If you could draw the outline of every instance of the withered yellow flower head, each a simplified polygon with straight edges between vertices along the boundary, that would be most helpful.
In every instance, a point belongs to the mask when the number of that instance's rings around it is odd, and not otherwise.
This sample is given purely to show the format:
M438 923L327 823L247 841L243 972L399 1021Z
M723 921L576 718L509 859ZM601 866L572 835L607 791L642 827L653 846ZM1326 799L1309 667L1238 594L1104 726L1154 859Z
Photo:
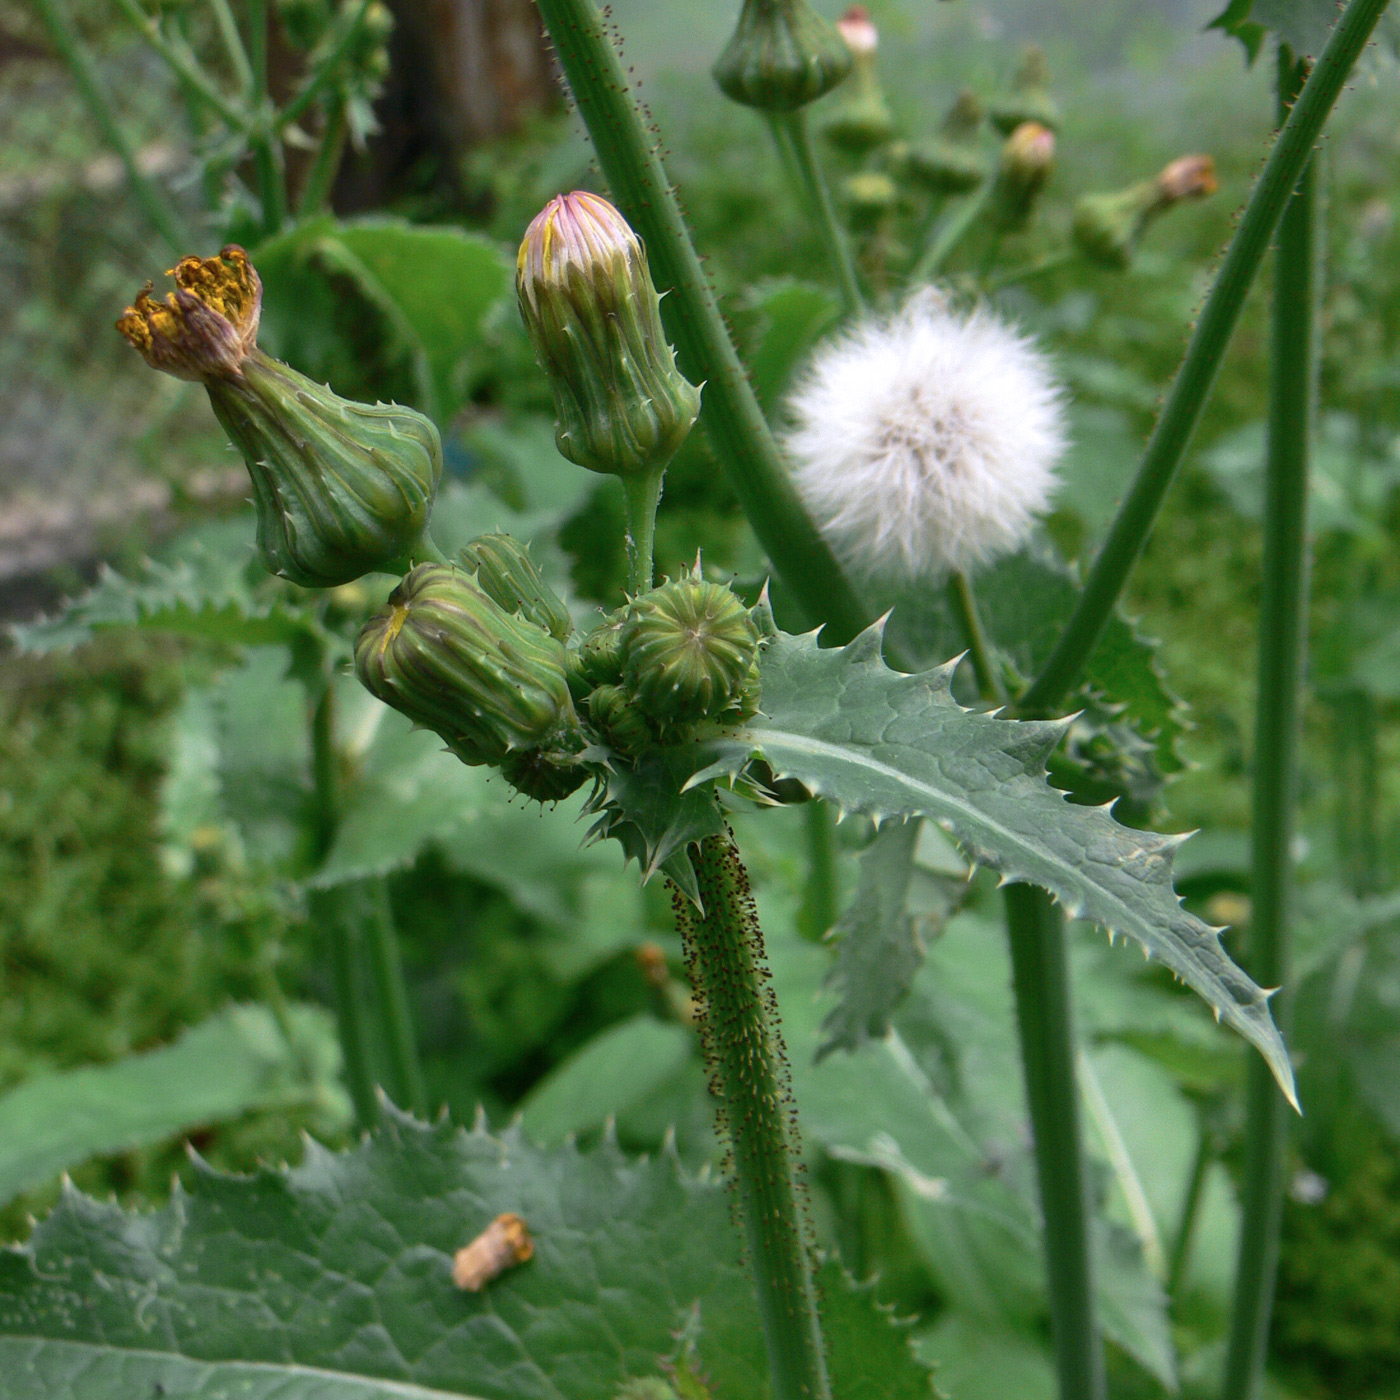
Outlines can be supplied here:
M154 368L195 383L239 376L242 364L255 347L261 311L262 283L243 248L228 244L216 258L184 257L168 272L178 285L163 301L152 297L150 282L117 322L117 328Z

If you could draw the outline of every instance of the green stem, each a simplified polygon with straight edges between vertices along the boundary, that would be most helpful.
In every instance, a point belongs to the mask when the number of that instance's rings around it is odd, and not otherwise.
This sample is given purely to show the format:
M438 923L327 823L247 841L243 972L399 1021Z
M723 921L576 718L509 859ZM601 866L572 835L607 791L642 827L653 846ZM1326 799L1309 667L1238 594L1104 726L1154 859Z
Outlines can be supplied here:
M327 204L341 161L348 132L347 105L342 101L337 103L327 112L325 128L321 135L314 159L300 194L297 205L297 218L305 219L317 214Z
M280 142L273 133L269 98L267 53L268 43L267 0L245 0L249 38L249 58L251 73L250 101L260 118L250 137L263 215L263 231L268 238L279 232L287 216L284 164Z
M339 886L332 889L314 891L309 905L313 919L328 941L339 1037L345 1073L359 1128L367 1132L379 1122L379 1108L368 1054L365 1013L358 979L360 924L351 903L355 894L353 886Z
M219 115L230 128L246 135L252 135L255 124L249 114L225 96L193 56L181 44L171 43L157 21L144 12L137 0L116 0L117 5L155 51L183 83Z
M1318 211L1316 160L1306 165L1281 223L1275 260L1255 743L1250 937L1247 971L1263 987L1281 987L1288 982L1293 897L1292 847L1297 791L1300 706L1305 648L1308 570L1306 507L1317 381ZM1244 1185L1235 1295L1222 1395L1228 1400L1252 1400L1261 1388L1272 1308L1283 1197L1288 1108L1263 1061L1252 1056L1247 1070ZM1307 67L1281 45L1279 57L1280 103L1285 107L1301 86ZM1282 1022L1286 1007L1275 1001L1274 1016Z
M773 114L773 123L784 132L799 186L810 215L815 219L837 277L846 314L853 317L863 313L865 306L848 240L837 219L829 188L815 151L806 109L799 108L789 112Z
M210 0L217 28L236 81L246 94L254 93L256 87L252 67L231 9L228 0Z
M1387 4L1387 0L1350 0L1273 146L1205 304L1134 481L1099 552L1075 610L1044 667L1019 704L1024 713L1046 712L1073 688L1100 639L1130 573L1141 554L1164 499L1187 450L1261 262L1328 115Z
M821 941L837 920L836 860L834 823L830 808L818 797L805 804L804 815L807 855L807 876L798 921L803 936L813 941Z
M357 38L361 25L374 0L362 0L358 7L345 23L337 39L310 76L306 84L277 115L274 122L274 130L279 136L304 115L319 97L339 71L342 63Z
M1071 249L1048 254L1010 269L994 277L986 279L983 284L983 292L990 293L1020 283L1073 262L1078 255Z
M401 955L385 880L378 878L369 882L370 909L366 924L370 957L370 970L381 1018L392 1080L391 1089L395 1102L426 1120L429 1110L426 1091L412 1026Z
M691 849L704 912L699 914L678 891L674 896L678 927L684 940L693 982L703 1004L703 1035L712 1091L724 1102L720 1115L731 1146L731 1161L768 1354L774 1400L831 1400L800 1180L800 1150L786 1062L759 924L747 875L731 835L710 837Z
M910 281L916 283L933 280L942 270L948 259L987 207L991 197L992 183L989 179L943 220L933 241L928 245L912 271Z
M329 852L339 823L340 809L338 766L335 743L334 691L327 681L313 700L310 722L314 807L312 820L315 851L315 863L319 865Z
M140 168L134 147L122 129L101 82L96 66L61 6L61 0L35 0L36 9L60 58L70 71L82 99L105 141L122 163L133 193L143 212L174 254L179 256L188 250L187 236L174 210Z
M665 467L648 475L623 477L625 528L625 545L628 568L627 592L632 598L652 590L654 580L654 551L655 517L660 498Z
M980 698L990 704L1005 704L1005 692L992 660L991 652L969 581L964 573L954 570L947 580L947 594L967 646Z
M837 643L849 640L872 620L830 549L803 508L728 333L658 154L656 137L639 113L629 84L592 0L538 0L538 6L607 180L624 215L643 238L659 284L672 290L675 314L671 322L689 379L706 382L701 421L759 540L808 617L826 621L826 638Z
M1016 882L1005 887L1005 899L1022 1063L1033 1133L1042 1216L1048 1291L1060 1400L1106 1400L1103 1350L1095 1316L1091 1264L1089 1195L1081 1140L1065 921L1046 891Z
M1166 1284L1167 1297L1172 1308L1178 1306L1189 1266L1195 1230L1204 1194L1204 1188L1213 1155L1213 1136L1201 1112L1197 1147L1173 1242Z

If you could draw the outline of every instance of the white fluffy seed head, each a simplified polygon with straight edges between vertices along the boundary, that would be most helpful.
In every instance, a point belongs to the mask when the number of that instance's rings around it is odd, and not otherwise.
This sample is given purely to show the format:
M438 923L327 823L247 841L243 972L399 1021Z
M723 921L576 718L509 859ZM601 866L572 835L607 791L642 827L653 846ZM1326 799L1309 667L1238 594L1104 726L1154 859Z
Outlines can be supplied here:
M784 435L798 489L821 529L848 566L865 577L905 581L972 567L1021 545L1054 491L1056 463L1066 444L1063 396L1045 356L1025 337L986 309L959 315L932 289L923 289L887 320L866 320L821 348L787 402L793 427Z

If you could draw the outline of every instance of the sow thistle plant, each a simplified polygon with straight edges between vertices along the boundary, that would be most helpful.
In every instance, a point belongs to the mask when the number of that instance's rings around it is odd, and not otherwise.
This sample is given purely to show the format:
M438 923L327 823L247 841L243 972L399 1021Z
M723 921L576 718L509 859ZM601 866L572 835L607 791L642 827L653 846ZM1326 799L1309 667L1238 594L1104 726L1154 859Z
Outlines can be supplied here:
M1253 277L1384 0L1353 0L1295 100L1208 299L1137 476L1081 587L1061 569L1031 570L1029 586L1068 600L1058 641L1033 657L999 653L981 624L975 575L1025 547L1050 500L1065 439L1065 395L1037 345L984 301L1037 268L996 269L1052 189L1059 112L1041 56L1027 54L1008 91L986 104L964 93L931 129L902 134L880 85L878 32L861 6L833 25L800 0L746 0L713 72L722 93L765 118L824 243L848 319L802 370L776 434L760 411L613 47L590 0L538 0L612 198L581 191L553 198L526 230L515 269L519 312L553 397L557 450L582 469L619 479L624 501L626 592L588 626L549 581L526 541L500 531L448 543L428 533L444 467L437 428L412 409L345 400L258 348L263 283L242 247L176 262L172 293L140 292L118 327L153 368L199 383L250 472L261 566L302 589L335 590L376 573L398 581L344 650L325 620L262 618L310 686L317 794L334 789L332 674L343 660L370 694L444 742L443 762L488 769L545 809L580 792L593 838L615 840L645 878L666 880L692 980L747 1273L704 1252L730 1222L669 1160L628 1164L615 1149L543 1155L518 1131L453 1135L387 1113L369 1144L341 1159L314 1148L299 1173L258 1179L280 1222L233 1240L229 1277L260 1277L269 1307L213 1361L175 1277L185 1267L215 1291L230 1285L204 1243L238 1207L242 1185L216 1181L148 1223L69 1201L31 1252L0 1256L0 1362L19 1353L29 1397L112 1395L129 1347L149 1360L156 1394L354 1381L367 1395L511 1394L538 1370L526 1334L566 1357L549 1393L652 1400L772 1394L778 1400L819 1400L858 1387L912 1397L930 1384L900 1339L817 1251L806 1208L799 1115L753 889L730 819L770 807L803 806L818 839L827 813L864 819L877 834L861 867L871 958L900 936L921 822L939 825L1002 881L1037 1182L1056 1367L1063 1400L1101 1400L1110 1285L1096 1282L1063 917L1081 918L1138 943L1258 1050L1251 1111L1264 1124L1252 1173L1231 1368L1241 1398L1257 1375L1282 1105L1296 1102L1289 1058L1261 988L1174 894L1171 862L1181 839L1135 829L1049 785L1046 768L1073 729L1064 711L1098 699L1095 648L1127 630L1113 609L1182 459ZM698 421L773 567L782 616L804 614L813 631L783 631L768 595L692 566L656 582L654 528L666 470ZM1060 257L1122 271L1155 218L1215 188L1210 158L1191 154L1132 188L1081 200ZM919 670L878 615L896 590L953 619L937 666ZM1256 833L1261 884L1286 905L1289 781L1268 787ZM386 1020L397 1022L403 1097L423 1108L391 938L380 922L375 947ZM267 233L281 225L275 122L248 120ZM369 1303L312 1301L314 1338L280 1318L303 1303L300 1278L337 1295L369 1270L394 1277ZM822 1048L899 1047L887 1006L860 1004ZM297 99L309 106L357 48L362 15L324 28L328 57ZM1297 691L1297 654L1279 655L1261 710L1287 769L1291 727L1266 706ZM1294 636L1300 553L1265 582ZM349 1022L341 1031L363 1125L379 1116ZM132 1267L107 1274L84 1255L83 1231L119 1239ZM675 1349L617 1361L635 1314ZM432 1324L454 1306L452 1364L445 1377ZM403 1231L457 1230L457 1260ZM1278 402L1309 403L1306 353ZM846 180L848 226L826 184L828 155ZM968 700L952 652L967 648L980 699ZM822 155L806 109L829 95ZM98 1339L73 1306L100 1292ZM643 1212L651 1250L638 1258L628 1223ZM753 1291L762 1359L745 1352ZM319 856L331 846L337 816L325 800ZM843 945L840 975L850 987L863 973ZM923 1073L904 1050L901 1085ZM981 261L949 273L974 241ZM683 1268L709 1259L703 1288ZM919 1177L930 1200L947 1184Z

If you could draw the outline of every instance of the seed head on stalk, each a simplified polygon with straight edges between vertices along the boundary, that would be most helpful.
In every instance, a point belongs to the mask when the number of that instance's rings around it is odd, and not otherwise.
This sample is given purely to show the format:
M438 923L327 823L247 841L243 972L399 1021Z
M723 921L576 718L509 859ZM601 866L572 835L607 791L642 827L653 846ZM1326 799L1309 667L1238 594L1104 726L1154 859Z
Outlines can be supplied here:
M1065 445L1062 393L1045 358L1030 340L986 309L959 314L934 289L923 289L888 319L867 319L821 349L788 399L792 427L785 437L798 489L835 550L862 576L892 580L925 578L967 569L1020 546L1054 489L1056 463Z

